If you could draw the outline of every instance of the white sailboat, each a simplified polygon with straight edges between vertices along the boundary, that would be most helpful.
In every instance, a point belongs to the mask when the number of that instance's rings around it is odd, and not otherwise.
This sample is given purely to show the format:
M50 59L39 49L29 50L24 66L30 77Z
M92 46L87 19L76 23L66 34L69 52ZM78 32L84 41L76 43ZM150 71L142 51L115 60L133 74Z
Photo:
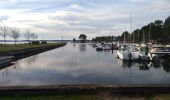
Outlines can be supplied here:
M108 43L104 43L102 46L102 49L105 50L111 50L111 48Z
M137 51L136 46L135 44L123 44L120 50L117 51L117 57L122 60L139 60L139 55Z
M121 46L121 49L117 51L117 57L122 60L139 60L139 54L137 50L137 45L135 44L124 44ZM131 33L132 31L132 15L131 17ZM125 43L125 42L126 38L125 40L126 37L124 32L124 43ZM129 42L131 43L131 35L130 37L130 41Z
M141 61L142 60L149 60L148 52L149 54L149 48L145 43L141 43L139 47L138 48L138 53ZM148 49L148 50L147 51L147 49Z
M100 43L98 43L96 44L97 48L96 46L96 51L100 51L103 50L103 49Z

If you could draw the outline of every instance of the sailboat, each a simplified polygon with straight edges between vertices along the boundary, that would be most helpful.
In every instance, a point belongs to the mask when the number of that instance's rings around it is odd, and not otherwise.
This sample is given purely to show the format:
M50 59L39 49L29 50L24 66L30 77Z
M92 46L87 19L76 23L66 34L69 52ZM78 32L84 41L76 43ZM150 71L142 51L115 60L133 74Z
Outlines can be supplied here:
M126 38L125 40L126 37L124 32L124 42L121 47L121 49L117 51L117 57L122 60L129 60L127 61L132 60L139 60L139 54L137 50L137 45L135 44L130 44L132 43L126 44L125 43ZM132 16L131 18L131 25L132 23ZM131 38L130 36L130 40L131 42Z
M121 49L117 51L117 57L122 60L139 60L139 55L137 51L136 44L123 44L121 47Z

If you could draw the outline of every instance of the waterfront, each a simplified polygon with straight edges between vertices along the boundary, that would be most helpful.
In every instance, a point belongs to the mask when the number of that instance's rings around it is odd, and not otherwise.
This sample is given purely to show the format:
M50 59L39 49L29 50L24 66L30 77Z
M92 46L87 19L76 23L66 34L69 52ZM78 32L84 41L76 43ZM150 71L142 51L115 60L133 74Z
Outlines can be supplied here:
M111 51L97 52L94 48L87 44L76 44L68 43L66 46L52 50L39 54L26 58L14 62L14 65L8 67L0 70L0 86L15 86L32 85L36 86L37 85L50 85L73 84L169 84L170 82L170 69L168 60L161 60L154 63L152 62L123 62L116 58L116 51L113 51L113 55Z

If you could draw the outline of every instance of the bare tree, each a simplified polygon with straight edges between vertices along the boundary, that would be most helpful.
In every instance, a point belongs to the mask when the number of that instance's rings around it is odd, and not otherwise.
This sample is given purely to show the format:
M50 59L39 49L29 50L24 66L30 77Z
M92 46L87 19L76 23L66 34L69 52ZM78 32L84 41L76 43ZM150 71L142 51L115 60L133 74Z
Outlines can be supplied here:
M30 29L26 29L25 34L24 32L24 36L29 43L31 36L31 30Z
M38 39L38 35L34 35L36 36L33 38L37 40Z
M15 28L13 28L12 27L10 36L14 39L14 43L16 44L18 39L20 36L20 30Z
M6 46L6 38L9 34L9 27L5 26L0 26L0 37L1 35L4 39L4 43Z
M38 37L39 36L34 33L33 34L32 32L31 37L33 40L33 41L37 39Z

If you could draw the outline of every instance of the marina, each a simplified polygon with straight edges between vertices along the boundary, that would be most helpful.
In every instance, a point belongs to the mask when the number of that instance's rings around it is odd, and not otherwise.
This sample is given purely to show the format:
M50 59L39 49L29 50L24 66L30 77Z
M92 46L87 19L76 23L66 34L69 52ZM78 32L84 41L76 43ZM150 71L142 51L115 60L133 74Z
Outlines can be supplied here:
M148 59L148 61L157 60L162 57L166 57L170 56L170 51L169 53L170 47L167 46L169 45L165 45L160 47L159 44L155 45L154 46L150 44L150 46L147 44L140 43L142 44L127 43L126 44L124 43L118 45L120 46L116 45L113 45L113 43L90 43L91 46L97 49L96 50L96 51L111 50L116 50L117 52L116 54L119 59L126 61L132 61L141 60L139 61L143 60L147 61Z
M170 100L170 0L0 0L0 83L0 100L82 100L154 100Z
M96 49L90 45L86 43L67 43L67 45L63 47L55 49L39 54L35 55L15 61L14 64L6 68L0 69L0 78L1 78L0 82L1 86L25 86L32 85L30 86L43 85L60 85L65 84L69 85L74 84L128 84L143 84L147 85L152 84L169 84L170 82L169 78L170 74L169 59L161 59L157 61L153 62L147 61L123 61L116 58L116 50L112 51L105 50L101 51L96 51Z

